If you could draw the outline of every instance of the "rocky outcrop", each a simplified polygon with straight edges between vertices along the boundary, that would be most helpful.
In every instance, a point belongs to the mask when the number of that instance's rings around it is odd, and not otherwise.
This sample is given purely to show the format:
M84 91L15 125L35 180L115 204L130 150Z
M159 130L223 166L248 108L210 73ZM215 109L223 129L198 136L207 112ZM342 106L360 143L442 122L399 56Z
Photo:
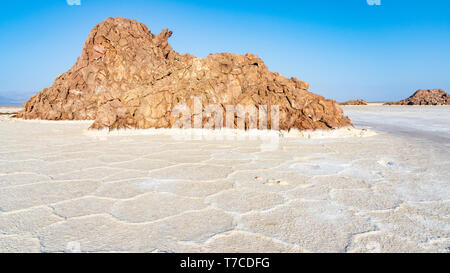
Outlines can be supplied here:
M426 90L420 90L416 91L413 95L406 99L396 102L391 102L385 104L387 105L450 105L450 95L444 91L440 89L428 89Z
M95 120L90 128L171 128L179 118L172 113L172 108L183 103L192 113L189 119L198 114L194 112L194 99L201 99L204 111L207 105L213 104L226 111L226 105L257 106L265 104L269 110L273 106L279 106L279 129L303 129L334 128L351 125L350 120L345 116L337 103L310 92L308 83L294 78L288 79L277 73L271 73L261 59L251 54L241 55L226 53L209 55L205 58L199 58L186 54L181 55L172 49L168 42L172 32L166 29L157 35L152 34L144 24L123 18L108 18L92 30L76 63L69 71L57 77L52 86L43 90L26 102L24 110L17 117L28 119L70 120L77 119ZM203 124L211 121L212 115L204 115ZM245 120L245 125L248 129L250 121L246 117L236 116Z
M350 100L339 104L342 105L368 105L366 101L361 99L357 99L359 100Z

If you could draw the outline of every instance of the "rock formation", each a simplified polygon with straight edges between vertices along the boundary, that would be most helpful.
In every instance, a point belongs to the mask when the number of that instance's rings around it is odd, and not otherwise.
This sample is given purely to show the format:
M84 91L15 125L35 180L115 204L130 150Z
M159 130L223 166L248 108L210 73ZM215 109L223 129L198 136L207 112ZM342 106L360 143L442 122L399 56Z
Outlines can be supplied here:
M396 102L389 102L384 105L450 105L450 95L444 91L440 89L427 89L425 90L420 90L416 91L413 95L406 99Z
M172 49L168 42L172 32L166 29L157 35L152 34L144 24L119 17L108 19L94 27L86 41L81 54L74 66L67 72L57 77L52 86L43 90L26 102L24 111L18 114L18 118L33 119L66 120L95 120L90 128L165 128L172 127L179 117L172 115L172 110L176 105L184 104L190 109L193 117L194 98L202 98L203 108L210 104L218 105L225 110L227 105L260 106L258 105L279 106L279 129L304 129L335 128L351 125L350 120L344 116L340 107L335 101L326 99L308 91L309 84L294 78L288 79L277 73L271 73L261 59L251 54L241 55L226 53L209 55L205 58L199 58L186 54L181 55ZM236 116L244 119L246 128L249 122L247 118ZM210 122L206 116L202 123Z
M366 101L361 99L357 99L359 100L350 100L346 102L340 103L340 105L368 105Z

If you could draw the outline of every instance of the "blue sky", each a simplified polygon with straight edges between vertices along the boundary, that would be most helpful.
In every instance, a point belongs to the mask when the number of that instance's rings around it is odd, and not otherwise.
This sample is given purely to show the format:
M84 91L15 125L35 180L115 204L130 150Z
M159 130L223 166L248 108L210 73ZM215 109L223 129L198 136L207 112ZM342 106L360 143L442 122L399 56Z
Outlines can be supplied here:
M66 71L74 64L91 29L98 23L110 16L121 16L143 22L156 34L166 27L175 32L170 41L174 49L181 53L189 53L201 57L217 52L254 53L263 59L270 70L279 72L288 77L294 76L311 83L311 91L339 101L356 98L377 101L398 100L408 96L418 89L429 88L441 88L450 92L450 0L381 0L381 6L369 6L366 0L334 0L258 1L150 0L123 1L115 0L81 0L81 6L69 6L65 0L27 1L2 1L0 13L0 96L23 98L51 85L56 76Z

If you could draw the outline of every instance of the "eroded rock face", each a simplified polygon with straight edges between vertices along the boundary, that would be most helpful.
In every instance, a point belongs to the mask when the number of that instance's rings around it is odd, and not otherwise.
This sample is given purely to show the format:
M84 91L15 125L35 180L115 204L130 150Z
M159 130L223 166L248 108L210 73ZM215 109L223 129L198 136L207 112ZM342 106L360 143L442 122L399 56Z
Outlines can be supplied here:
M361 99L357 99L359 100L350 100L346 102L340 103L340 105L368 105L366 101Z
M108 18L93 29L85 43L81 56L70 70L57 78L51 87L44 89L25 103L25 109L17 116L26 119L42 119L59 120L88 119L95 120L91 128L169 128L180 118L171 114L176 105L185 104L194 116L194 99L202 98L203 110L212 103L223 109L224 120L227 105L257 106L266 105L269 110L273 106L279 106L279 128L284 130L293 128L304 129L333 128L351 125L350 120L344 116L340 107L336 102L310 92L308 83L293 78L289 79L278 74L270 72L261 59L251 54L241 55L226 53L210 55L205 58L199 58L186 54L181 55L172 49L168 42L172 32L166 29L156 36L142 23L122 18ZM210 121L207 115L203 115L203 125ZM245 127L249 127L249 119L237 116L246 120ZM268 127L271 128L270 117Z
M385 104L387 105L450 105L450 95L444 91L440 89L428 89L426 90L420 90L416 91L413 95L406 99L396 102L391 102Z

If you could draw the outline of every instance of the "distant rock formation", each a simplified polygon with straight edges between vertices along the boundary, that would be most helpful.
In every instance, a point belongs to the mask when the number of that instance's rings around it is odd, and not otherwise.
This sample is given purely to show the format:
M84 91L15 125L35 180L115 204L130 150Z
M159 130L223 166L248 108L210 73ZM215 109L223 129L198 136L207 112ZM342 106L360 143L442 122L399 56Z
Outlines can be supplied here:
M396 102L390 102L384 104L386 105L450 105L450 95L444 91L440 89L427 89L425 90L420 90L416 91L413 95L406 99Z
M359 100L350 100L346 102L340 103L340 105L368 105L366 101L361 99L357 99Z
M82 53L73 67L67 72L57 77L52 86L43 90L26 102L24 111L20 112L18 117L28 119L67 120L94 120L91 128L171 128L179 118L171 114L176 105L185 104L194 117L194 98L201 98L203 106L211 104L219 105L224 111L228 105L257 106L266 104L269 110L273 106L279 106L279 129L285 130L293 128L302 129L334 128L352 125L350 120L344 116L340 106L334 101L309 92L309 84L294 78L288 79L277 73L270 72L261 59L251 54L241 55L226 53L209 55L205 58L199 58L186 54L181 55L172 49L168 42L172 32L166 29L157 35L152 34L143 23L118 17L107 19L93 28L85 43ZM236 116L245 120L246 129L250 123L245 117ZM207 116L202 120L203 124L210 122ZM272 127L269 120L268 128Z

